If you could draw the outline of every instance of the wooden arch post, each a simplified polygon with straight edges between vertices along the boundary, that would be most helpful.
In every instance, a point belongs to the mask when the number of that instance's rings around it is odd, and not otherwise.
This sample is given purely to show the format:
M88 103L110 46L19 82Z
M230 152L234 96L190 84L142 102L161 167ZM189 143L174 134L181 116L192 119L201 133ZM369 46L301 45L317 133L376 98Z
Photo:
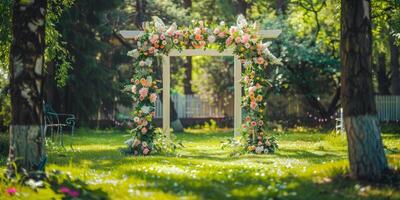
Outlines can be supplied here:
M234 53L232 49L228 49L222 52L212 49L185 49L180 52L174 49L170 51L169 55L162 55L162 70L163 100L162 104L163 106L162 112L163 124L163 131L169 139L170 135L170 57L175 56L234 56L234 136L240 136L240 129L242 121L242 110L241 105L242 89L240 84L242 72L242 66L240 61ZM262 30L258 33L260 38L271 39L277 38L280 34L282 30ZM141 35L144 31L135 31L123 30L119 32L123 37L127 39L131 39Z

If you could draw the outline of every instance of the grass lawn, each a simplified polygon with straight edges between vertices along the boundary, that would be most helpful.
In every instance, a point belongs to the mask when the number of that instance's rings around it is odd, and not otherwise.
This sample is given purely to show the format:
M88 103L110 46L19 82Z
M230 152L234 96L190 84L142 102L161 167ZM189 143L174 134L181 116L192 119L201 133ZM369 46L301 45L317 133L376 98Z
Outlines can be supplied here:
M229 157L229 150L222 150L219 142L232 136L232 132L226 131L217 131L193 130L177 134L178 139L182 140L185 147L177 151L176 156L159 155L144 157L125 156L118 152L118 148L125 147L123 143L130 135L116 131L98 131L82 129L73 137L67 135L66 140L67 152L49 152L48 170L56 169L70 173L72 177L81 179L89 183L91 188L101 188L112 199L283 199L400 199L400 185L372 185L365 183L358 183L342 176L346 172L347 158L346 137L307 131L294 131L282 133L275 133L281 148L273 155L247 155L236 157ZM384 143L387 147L387 156L392 167L399 169L400 165L400 134L384 133ZM30 199L35 199L41 197L31 192L35 197ZM72 143L74 153L69 149ZM26 199L20 194L20 199Z

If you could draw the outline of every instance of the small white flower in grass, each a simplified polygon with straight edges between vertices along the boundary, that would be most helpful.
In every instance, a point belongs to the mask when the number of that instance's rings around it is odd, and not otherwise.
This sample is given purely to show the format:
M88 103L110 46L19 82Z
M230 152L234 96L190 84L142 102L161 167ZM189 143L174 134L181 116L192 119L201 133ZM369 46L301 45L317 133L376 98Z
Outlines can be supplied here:
M41 181L36 181L32 179L30 179L24 183L26 183L26 185L27 185L33 189L35 189L39 187L42 187L43 186L43 182Z

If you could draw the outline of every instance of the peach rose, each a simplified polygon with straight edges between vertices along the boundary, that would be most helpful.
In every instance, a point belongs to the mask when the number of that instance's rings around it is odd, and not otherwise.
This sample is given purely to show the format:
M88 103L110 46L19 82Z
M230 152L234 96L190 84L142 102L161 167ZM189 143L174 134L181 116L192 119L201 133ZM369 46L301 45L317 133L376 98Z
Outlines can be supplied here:
M152 93L150 96L150 102L155 103L157 99L157 94L156 93Z
M253 101L250 103L251 110L252 108L253 110L257 107L257 103Z

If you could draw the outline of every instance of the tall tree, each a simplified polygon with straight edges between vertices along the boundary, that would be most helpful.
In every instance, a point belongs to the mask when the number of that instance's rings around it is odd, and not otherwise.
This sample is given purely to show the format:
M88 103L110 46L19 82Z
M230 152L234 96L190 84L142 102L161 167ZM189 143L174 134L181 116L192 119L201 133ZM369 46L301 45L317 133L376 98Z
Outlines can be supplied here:
M192 87L191 88L192 82L192 58L193 57L189 56L187 58L186 56L185 69L185 74L183 83L184 87L184 94L193 94ZM187 9L187 12L190 13L192 5L192 0L184 0L183 3L184 8Z
M341 1L341 44L340 48L341 60L341 100L344 111L344 123L347 134L348 146L348 150L351 173L353 177L360 179L376 180L381 178L384 172L388 167L387 161L384 153L379 124L376 114L376 108L373 96L372 79L372 62L371 51L372 41L370 0L349 0L347 1Z
M389 95L390 93L389 89L390 87L390 81L388 75L388 74L386 71L386 59L385 54L381 53L378 56L378 62L375 67L376 73L377 71L378 88L379 94L385 95Z
M44 160L44 143L43 130L41 125L43 120L42 111L42 102L43 98L42 93L43 89L44 69L45 31L45 17L47 6L47 0L36 1L27 0L25 1L14 1L13 8L12 31L12 42L10 52L10 68L9 66L10 75L12 116L10 130L9 170L10 173L14 172L13 163L15 163L18 170L24 169L28 171L39 170L43 170Z
M390 58L391 64L391 78L392 94L395 95L400 95L400 70L399 57L400 51L399 53L399 48L395 43L395 39L393 35L390 35L389 38L390 54L391 60Z

